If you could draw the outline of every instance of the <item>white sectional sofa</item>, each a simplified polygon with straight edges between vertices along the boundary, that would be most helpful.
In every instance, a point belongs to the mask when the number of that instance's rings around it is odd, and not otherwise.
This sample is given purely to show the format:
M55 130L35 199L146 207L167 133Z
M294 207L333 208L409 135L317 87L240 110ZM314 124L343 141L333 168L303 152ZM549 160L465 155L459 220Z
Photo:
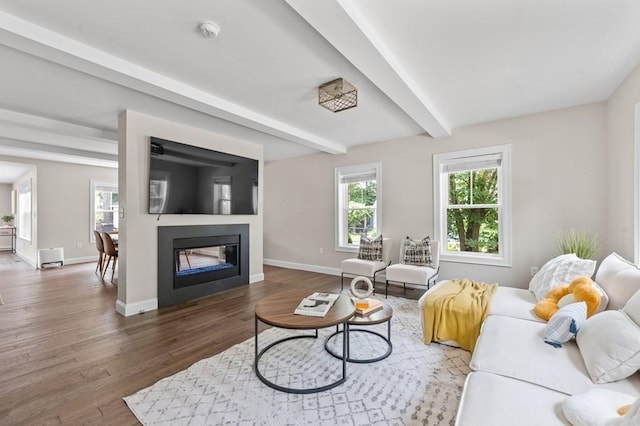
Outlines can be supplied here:
M546 323L536 316L533 309L537 300L533 291L502 286L497 289L491 304L491 312L484 322L470 362L471 373L467 376L455 424L459 426L545 425L589 424L576 420L575 412L565 415L576 399L568 400L571 395L583 395L592 389L609 389L621 393L619 402L613 402L618 408L631 398L640 398L640 325L640 269L614 253L604 260L594 279L605 292L605 300L609 305L609 310L594 315L583 324L576 340L569 341L558 348L544 342ZM592 424L602 424L600 420L591 419ZM617 376L625 376L618 380L611 380Z

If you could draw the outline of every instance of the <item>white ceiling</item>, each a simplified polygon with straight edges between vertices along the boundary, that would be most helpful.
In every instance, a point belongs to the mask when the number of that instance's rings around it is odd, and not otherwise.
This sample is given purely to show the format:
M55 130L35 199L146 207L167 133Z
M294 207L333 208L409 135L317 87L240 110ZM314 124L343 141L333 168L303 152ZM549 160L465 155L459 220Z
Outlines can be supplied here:
M114 166L117 152L117 115L127 108L263 144L267 162L317 152L340 154L352 146L424 133L439 139L461 126L605 100L640 61L640 3L636 0L536 0L459 0L455 2L440 0L191 0L185 3L172 0L113 0L99 3L81 0L0 0L0 154L15 155ZM317 105L317 85L341 76L358 87L359 107L333 114ZM208 19L218 22L222 33L215 39L202 37L197 24Z

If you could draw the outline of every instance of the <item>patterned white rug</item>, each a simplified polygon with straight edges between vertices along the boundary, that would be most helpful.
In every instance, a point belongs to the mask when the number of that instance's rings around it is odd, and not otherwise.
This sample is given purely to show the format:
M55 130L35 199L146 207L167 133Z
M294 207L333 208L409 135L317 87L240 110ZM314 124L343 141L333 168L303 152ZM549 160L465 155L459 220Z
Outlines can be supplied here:
M425 345L422 341L420 320L417 301L391 297L386 301L395 309L391 325L393 352L387 359L371 364L347 364L347 382L329 391L304 395L284 393L269 388L258 379L254 371L254 339L249 339L214 356L200 361L188 368L124 399L137 418L145 425L217 425L221 424L260 425L422 425L453 424L465 377L468 373L469 353L460 349L437 344ZM342 363L324 351L324 341L335 329L320 330L319 339L295 339L276 346L265 353L260 362L260 370L265 377L279 385L297 388L320 386L334 381L341 376ZM372 358L386 351L385 341L368 333L351 333L351 358ZM274 329L268 329L259 334L259 347L263 348L274 340L305 332ZM329 341L341 354L342 338L339 334ZM367 328L386 335L386 324Z

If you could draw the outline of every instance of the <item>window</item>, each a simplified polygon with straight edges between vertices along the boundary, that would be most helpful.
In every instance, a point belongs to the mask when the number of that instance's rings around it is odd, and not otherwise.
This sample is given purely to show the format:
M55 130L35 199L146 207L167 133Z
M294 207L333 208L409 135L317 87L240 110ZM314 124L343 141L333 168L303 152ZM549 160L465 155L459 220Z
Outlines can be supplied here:
M117 184L109 183L99 183L92 180L91 197L92 204L91 207L91 220L90 241L95 242L94 230L101 232L109 232L118 229L118 222L119 218L118 211L118 188Z
M375 163L354 166L335 168L336 197L336 250L343 251L357 251L361 234L376 236L381 233L381 163Z
M152 170L149 182L149 213L156 214L164 213L168 194L169 187L170 173L168 172L163 172Z
M17 224L17 236L22 239L27 241L31 241L32 233L32 224L31 220L32 212L32 194L31 179L19 184L17 198L17 213L18 217Z
M511 260L510 243L511 239L510 198L510 146L504 145L494 147L458 152L434 155L434 237L440 242L441 260L506 266L510 266Z
M231 176L225 176L214 178L213 192L213 214L222 214L227 215L231 214Z

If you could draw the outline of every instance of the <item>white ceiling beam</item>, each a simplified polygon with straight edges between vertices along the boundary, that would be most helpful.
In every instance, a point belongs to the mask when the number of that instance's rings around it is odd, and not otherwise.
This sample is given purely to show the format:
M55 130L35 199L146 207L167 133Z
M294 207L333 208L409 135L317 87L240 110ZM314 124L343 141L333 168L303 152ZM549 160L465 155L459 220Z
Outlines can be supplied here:
M427 99L404 68L382 41L352 1L340 0L284 0L347 59L392 100L433 138L449 136L452 132L449 126Z
M116 155L93 152L53 145L15 140L0 137L0 155L43 160L63 162L86 165L114 168L118 168L118 160Z
M117 156L117 133L105 130L88 127L23 113L8 110L0 109L0 137L25 142L32 142L66 148L113 155Z
M341 154L347 151L345 146L318 136L218 97L214 95L97 49L4 12L0 11L0 42L4 45L35 56L164 100L293 142L328 153Z

